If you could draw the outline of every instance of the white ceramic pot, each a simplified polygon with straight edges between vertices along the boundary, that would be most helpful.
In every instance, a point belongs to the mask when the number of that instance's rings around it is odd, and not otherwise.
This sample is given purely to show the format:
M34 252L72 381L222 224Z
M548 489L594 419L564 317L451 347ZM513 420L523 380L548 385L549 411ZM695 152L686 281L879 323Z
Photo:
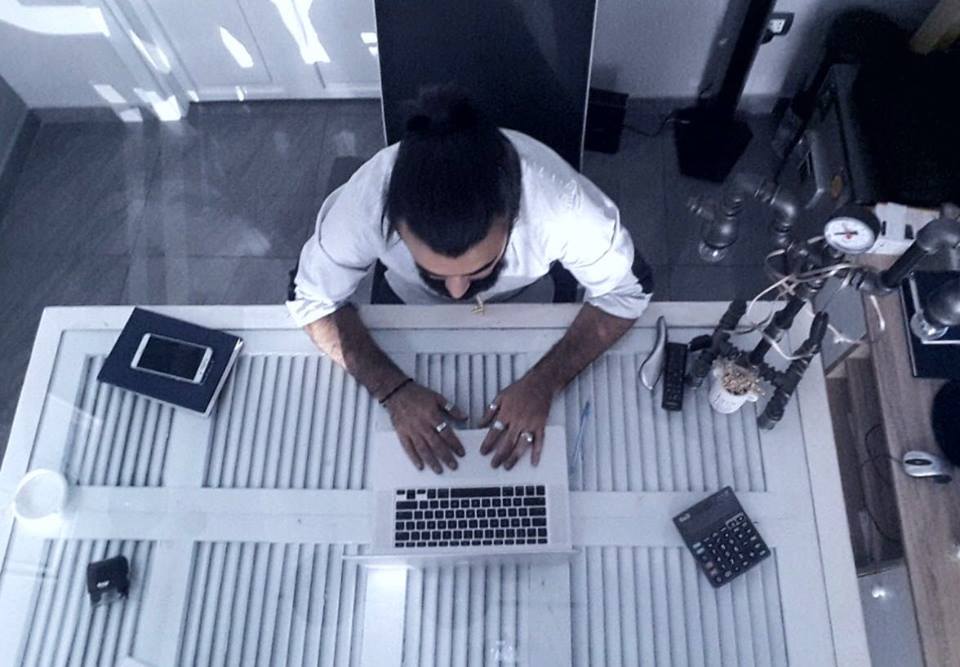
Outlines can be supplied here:
M724 387L721 378L722 372L718 366L714 366L710 375L710 384L708 398L711 407L716 411L723 414L730 414L735 412L741 408L746 402L756 402L759 398L757 394L753 392L738 395L730 392Z

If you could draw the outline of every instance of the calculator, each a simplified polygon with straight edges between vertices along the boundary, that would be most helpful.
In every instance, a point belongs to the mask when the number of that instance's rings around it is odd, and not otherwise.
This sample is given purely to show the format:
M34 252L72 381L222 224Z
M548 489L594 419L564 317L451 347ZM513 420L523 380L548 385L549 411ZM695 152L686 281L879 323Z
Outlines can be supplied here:
M744 573L770 555L770 550L743 509L731 488L725 487L719 491L694 505L673 519L684 541L713 587L718 588Z

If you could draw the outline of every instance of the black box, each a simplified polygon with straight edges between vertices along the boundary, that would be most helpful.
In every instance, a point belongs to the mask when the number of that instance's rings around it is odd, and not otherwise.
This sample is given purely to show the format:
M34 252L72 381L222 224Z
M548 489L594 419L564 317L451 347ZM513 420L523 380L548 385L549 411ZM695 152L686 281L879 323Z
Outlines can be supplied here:
M625 118L628 95L611 91L589 88L588 110L586 121L585 150L613 154L619 150L621 137Z

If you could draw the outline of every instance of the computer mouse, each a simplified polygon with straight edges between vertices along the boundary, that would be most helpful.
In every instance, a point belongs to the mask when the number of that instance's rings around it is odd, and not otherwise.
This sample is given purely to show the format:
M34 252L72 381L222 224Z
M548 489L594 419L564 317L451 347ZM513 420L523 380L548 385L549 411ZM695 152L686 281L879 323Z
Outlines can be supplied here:
M952 466L950 462L941 457L931 453L917 450L913 450L905 453L902 460L904 471L907 475L918 478L929 478L938 483L949 483L952 478Z

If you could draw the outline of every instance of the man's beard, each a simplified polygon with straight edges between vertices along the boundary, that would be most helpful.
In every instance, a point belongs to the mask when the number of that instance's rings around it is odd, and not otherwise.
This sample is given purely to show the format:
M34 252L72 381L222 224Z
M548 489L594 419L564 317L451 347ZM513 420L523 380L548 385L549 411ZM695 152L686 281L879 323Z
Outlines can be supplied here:
M502 258L494 267L489 275L481 279L471 281L470 286L466 292L457 300L468 300L491 287L495 284L506 265L506 258ZM418 271L421 278L428 287L435 292L447 298L454 299L446 288L445 281L430 277L422 268L418 266Z

